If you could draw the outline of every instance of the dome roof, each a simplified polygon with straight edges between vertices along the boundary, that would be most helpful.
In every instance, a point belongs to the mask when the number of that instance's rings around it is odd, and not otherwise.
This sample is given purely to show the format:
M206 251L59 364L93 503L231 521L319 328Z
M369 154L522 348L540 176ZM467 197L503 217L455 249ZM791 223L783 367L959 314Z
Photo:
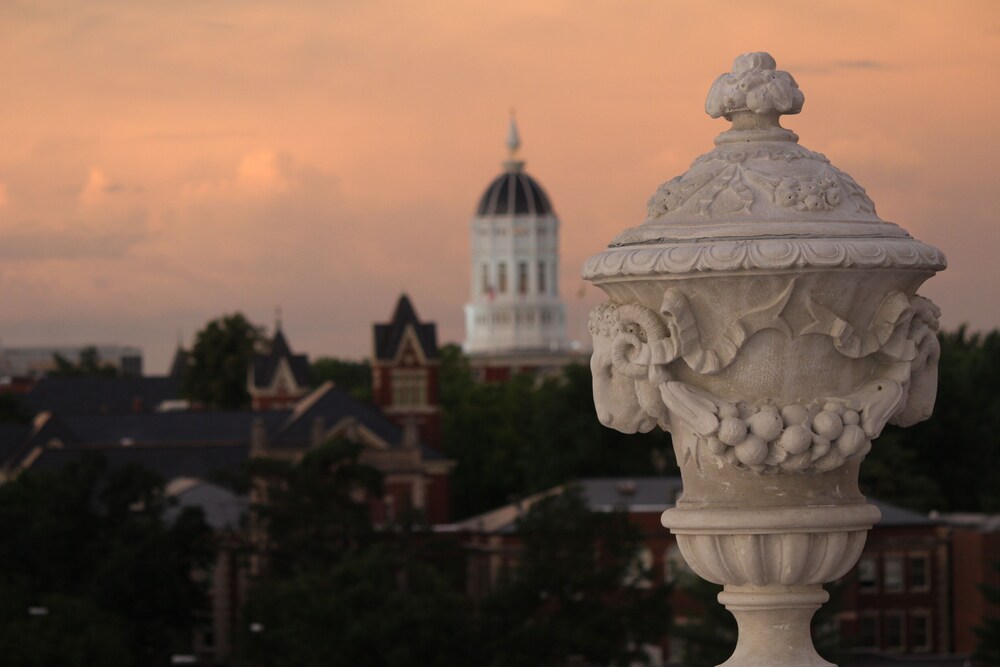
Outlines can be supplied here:
M477 216L512 215L524 215L528 214L545 215L554 213L548 196L538 182L519 168L510 168L492 182L481 197L477 209Z

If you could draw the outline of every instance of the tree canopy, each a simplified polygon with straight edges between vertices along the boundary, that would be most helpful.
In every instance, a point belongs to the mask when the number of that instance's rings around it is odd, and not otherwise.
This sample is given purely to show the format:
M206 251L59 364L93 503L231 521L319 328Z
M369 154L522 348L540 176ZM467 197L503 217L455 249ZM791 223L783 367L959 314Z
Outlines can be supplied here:
M168 505L160 479L136 466L111 470L100 457L88 457L52 473L29 470L0 488L0 599L0 645L5 646L4 665L107 665L127 667L166 665L175 646L188 644L198 610L205 606L205 589L191 577L194 571L209 567L213 557L211 535L199 509L185 509L169 524L163 517ZM20 645L31 647L22 652L12 650Z
M659 642L665 635L670 621L667 588L652 586L651 573L642 569L640 554L642 535L623 513L591 512L579 488L574 486L537 501L517 522L517 533L524 545L516 568L483 605L483 644L489 665L566 665L570 659L582 660L585 664L628 665L644 662L643 644Z
M367 360L359 361L344 360L331 357L321 357L310 363L310 382L313 389L326 381L331 381L358 400L370 402L372 398L372 370L371 365Z
M101 361L100 355L96 347L88 346L80 350L79 361L73 362L57 353L52 357L56 367L46 374L51 377L101 376L110 377L118 377L121 373L115 365Z
M558 376L541 380L522 374L504 383L482 383L475 380L464 357L456 346L444 346L441 351L441 397L443 417L443 449L457 464L451 476L454 514L462 518L506 504L513 498L526 496L571 480L591 476L642 476L677 472L669 435L659 431L643 434L626 435L600 425L595 416L590 368L582 365L566 366Z
M188 364L184 371L182 379L182 393L184 397L213 409L233 410L247 408L251 404L247 386L249 369L256 348L263 338L263 329L247 320L243 314L237 312L208 322L202 330L197 333L194 344L188 356Z
M462 599L439 568L422 558L422 546L406 539L407 526L384 526L377 532L371 523L369 500L382 496L382 474L359 461L360 445L343 440L331 440L296 462L255 459L249 469L259 500L253 507L254 527L267 537L255 546L262 559L262 576L256 581L242 616L247 621L238 633L239 652L248 664L279 664L291 667L352 667L359 664L392 667L468 664L472 629ZM426 534L422 541L433 541L433 535Z
M889 425L872 447L861 468L861 484L867 494L919 510L1000 512L1000 449L996 435L1000 430L1000 335L997 330L984 334L971 334L963 327L954 332L940 334L941 353L937 399L931 419L903 429Z

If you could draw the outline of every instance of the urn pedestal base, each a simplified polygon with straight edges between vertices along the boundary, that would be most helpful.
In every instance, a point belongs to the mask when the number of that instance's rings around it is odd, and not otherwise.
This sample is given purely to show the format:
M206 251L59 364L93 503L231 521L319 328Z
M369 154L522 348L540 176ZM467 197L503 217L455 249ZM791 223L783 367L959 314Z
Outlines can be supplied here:
M661 522L673 532L684 558L697 575L711 582L725 585L717 599L736 617L739 630L736 651L721 667L833 667L816 653L809 626L813 615L829 598L821 584L841 578L854 566L862 551L868 530L880 517L879 509L869 504L853 503L848 505L749 508L677 507L664 512Z

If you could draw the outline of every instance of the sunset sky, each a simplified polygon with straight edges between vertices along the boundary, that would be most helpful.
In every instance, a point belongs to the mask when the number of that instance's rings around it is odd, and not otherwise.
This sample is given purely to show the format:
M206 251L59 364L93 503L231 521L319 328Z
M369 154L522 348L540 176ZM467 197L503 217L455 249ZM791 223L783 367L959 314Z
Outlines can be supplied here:
M582 339L587 311L601 295L579 279L581 263L622 229L643 221L646 200L658 184L683 172L729 124L704 115L704 99L713 80L743 51L767 50L795 77L807 98L802 114L784 120L806 147L823 153L867 189L882 216L947 253L950 268L921 289L943 309L944 326L1000 327L1000 180L995 162L1000 156L1000 1L681 2L673 0L591 1L173 0L169 2L0 0L0 341L1 345L116 343L142 346L148 372L164 372L180 335L186 345L207 319L238 310L271 329L278 305L292 346L313 356L360 358L370 353L372 321L387 319L400 291L408 292L422 318L437 321L442 343L463 339L462 306L468 297L468 222L481 191L501 169L509 108L516 108L527 169L547 190L561 220L561 288L570 310L570 335Z

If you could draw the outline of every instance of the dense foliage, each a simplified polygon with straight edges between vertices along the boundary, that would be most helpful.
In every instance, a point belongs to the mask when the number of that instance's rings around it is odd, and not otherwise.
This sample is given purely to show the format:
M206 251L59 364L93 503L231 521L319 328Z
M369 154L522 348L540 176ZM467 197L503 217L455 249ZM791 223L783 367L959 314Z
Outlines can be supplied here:
M188 647L197 611L205 605L205 589L192 578L192 573L210 566L213 556L211 537L200 510L186 509L168 522L164 517L168 506L160 479L140 468L109 469L101 458L84 459L53 473L28 471L0 488L0 591L0 643L4 648L4 665L101 665L128 667L166 665L175 649Z
M371 365L367 360L361 361L351 361L328 357L321 357L310 363L310 384L314 388L327 381L331 381L337 386L346 391L358 400L370 402L372 398L372 370Z
M651 573L642 569L640 557L643 536L624 514L591 512L578 488L571 486L561 493L550 495L533 504L517 523L517 532L524 545L516 568L482 607L484 663L494 667L528 665L566 665L572 660L584 664L625 666L644 663L643 645L657 643L664 637L669 623L668 590L652 585Z
M247 386L247 377L256 347L262 340L262 329L248 321L240 312L209 321L202 330L197 333L194 344L188 356L182 379L182 393L185 398L212 409L235 410L249 407L250 398Z
M460 595L461 545L408 520L374 530L367 524L369 498L381 494L379 474L359 461L359 447L345 441L332 441L305 456L299 463L253 462L251 469L255 491L264 502L254 505L253 526L268 537L252 547L262 567L243 614L246 620L237 637L243 664L279 664L292 667L448 665L487 666L560 663L569 656L579 656L600 664L627 664L641 657L635 647L663 636L669 616L666 591L648 587L636 557L642 538L621 514L590 513L582 497L573 489L534 504L516 525L525 546L516 569L494 595L475 601ZM482 613L472 614L474 602Z
M239 650L245 664L279 664L289 667L386 666L464 664L473 632L459 593L438 566L423 558L434 551L420 542L434 542L432 534L403 524L378 531L371 525L369 499L381 497L382 479L376 470L360 462L361 445L333 439L296 462L255 459L250 466L251 483L258 501L253 506L252 519L255 532L268 537L253 544L253 556L259 559L262 576L256 581L243 615L248 620L238 635Z
M457 346L442 347L441 388L444 451L457 462L451 477L454 515L462 518L507 504L512 498L523 497L568 481L593 476L638 476L677 473L669 436L659 431L643 434L626 435L601 426L596 420L589 367L579 365L567 366L562 374L542 380L524 374L505 383L487 384L476 381Z
M1000 430L1000 330L986 334L969 334L963 327L956 332L940 334L941 352L938 393L933 415L926 421L904 429L889 426L873 444L872 450L861 467L862 488L867 494L920 511L1000 511L1000 449L997 436Z
M56 366L46 374L51 377L70 376L74 377L81 376L95 376L116 377L120 375L119 369L115 365L101 361L97 347L89 346L82 349L77 362L72 362L58 353L54 355L53 360Z

